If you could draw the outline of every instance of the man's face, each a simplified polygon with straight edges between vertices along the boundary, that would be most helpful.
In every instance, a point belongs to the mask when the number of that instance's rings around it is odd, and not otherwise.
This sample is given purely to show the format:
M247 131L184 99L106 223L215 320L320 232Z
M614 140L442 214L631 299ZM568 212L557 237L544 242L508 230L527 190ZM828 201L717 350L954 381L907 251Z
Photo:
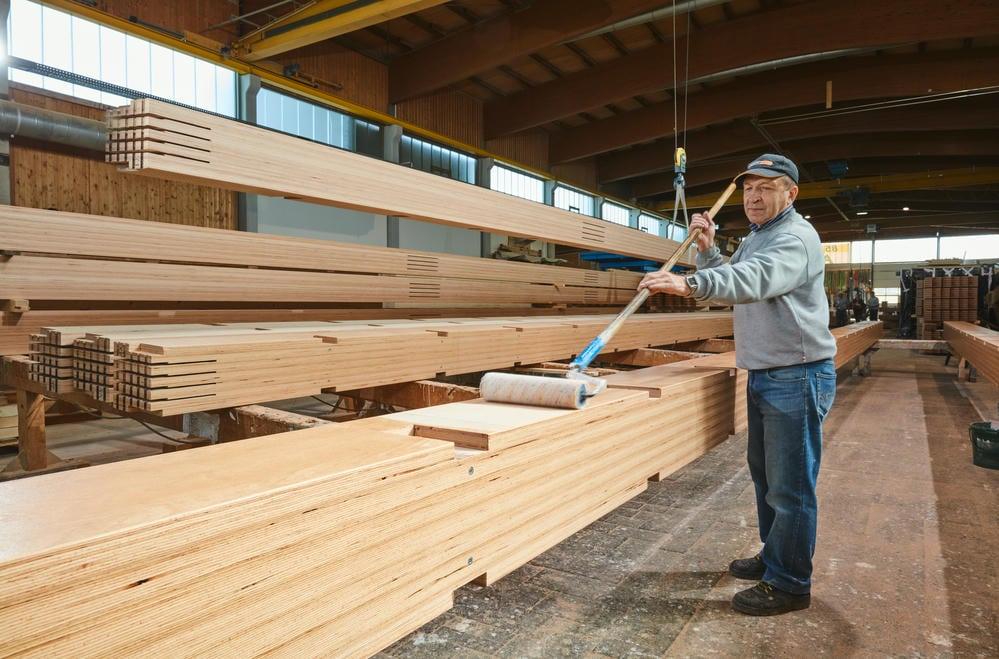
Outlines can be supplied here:
M747 217L753 224L761 224L773 218L792 202L797 193L797 186L787 186L788 180L779 178L775 179L750 175L743 178L744 208Z

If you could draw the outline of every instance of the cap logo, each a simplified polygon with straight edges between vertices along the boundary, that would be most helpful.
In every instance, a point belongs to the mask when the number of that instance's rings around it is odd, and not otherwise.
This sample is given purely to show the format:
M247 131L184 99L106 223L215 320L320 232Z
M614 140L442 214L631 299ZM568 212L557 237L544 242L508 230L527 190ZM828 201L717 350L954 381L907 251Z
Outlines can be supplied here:
M753 163L753 166L761 165L768 166L773 166L773 161L769 160L760 160Z

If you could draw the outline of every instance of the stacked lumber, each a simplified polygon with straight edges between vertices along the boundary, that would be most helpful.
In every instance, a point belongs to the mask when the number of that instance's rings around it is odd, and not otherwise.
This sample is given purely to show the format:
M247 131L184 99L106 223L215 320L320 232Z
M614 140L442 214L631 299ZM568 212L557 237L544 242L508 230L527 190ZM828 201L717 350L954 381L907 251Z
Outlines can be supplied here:
M950 320L972 322L978 318L978 276L948 276L938 277L934 276L917 281L915 312L917 319L917 339L930 340L939 340L944 338L943 323Z
M943 333L946 340L956 354L970 363L983 375L993 383L999 386L999 332L967 322L957 321L946 321L944 325Z
M135 409L165 415L208 410L329 391L344 391L570 358L607 324L604 316L577 316L556 319L530 318L382 321L376 323L276 324L237 329L234 325L159 337L141 333L128 341L115 340L116 404L122 410ZM685 314L645 314L634 317L623 327L606 350L624 350L732 334L731 313L704 312Z
M245 192L252 192L490 232L660 261L675 250L679 243L599 219L595 219L476 186L262 128L149 99L141 99L109 113L108 161L127 171L174 180L188 181Z
M0 626L0 645L7 653L37 656L210 655L371 655L451 607L451 591L470 580L490 584L645 489L648 476L667 474L697 457L728 436L732 425L730 373L699 371L697 389L676 382L677 394L654 399L639 391L608 390L581 411L541 410L476 401L437 406L429 432L449 435L470 449L423 437L423 418L391 415L0 484L1 518L10 530L0 551L0 607L14 624Z
M45 328L66 327L188 325L226 325L238 323L323 322L353 320L377 321L392 319L436 319L474 316L481 317L520 315L555 317L577 314L587 315L615 313L616 307L533 307L522 305L495 305L487 307L468 305L461 307L416 306L381 308L262 308L156 309L107 309L31 310L21 313L0 312L0 355L26 355L29 351L29 342L31 334L43 334Z
M883 325L881 321L866 321L833 329L831 331L837 343L837 353L834 360L837 370L861 355L881 338L883 331Z

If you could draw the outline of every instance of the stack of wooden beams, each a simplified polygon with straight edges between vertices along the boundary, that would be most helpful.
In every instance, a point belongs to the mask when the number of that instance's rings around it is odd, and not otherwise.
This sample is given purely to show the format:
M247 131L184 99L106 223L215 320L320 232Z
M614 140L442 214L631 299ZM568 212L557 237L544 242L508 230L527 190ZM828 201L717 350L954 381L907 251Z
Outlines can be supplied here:
M604 316L578 316L555 320L530 318L387 321L376 323L276 324L239 329L229 326L164 336L140 332L128 341L115 341L117 376L116 405L122 410L136 409L163 415L209 410L282 398L311 395L327 390L343 391L502 368L572 357L607 324ZM729 313L702 312L687 314L645 314L634 317L622 329L607 350L624 350L731 334L733 322Z
M883 333L883 325L881 321L865 321L833 329L831 331L837 342L837 353L834 361L837 370L861 355L881 338Z
M474 400L0 484L5 541L0 548L0 607L16 624L0 626L0 648L33 657L69 654L80 657L170 653L181 647L189 654L371 655L449 608L453 589L470 581L493 582L643 490L649 477L662 477L710 449L736 428L737 385L731 368L697 368L692 359L610 377L613 386L582 410L554 410ZM877 340L869 326L836 332L843 362L849 361Z
M991 382L999 386L999 332L967 322L957 321L949 321L944 323L944 338L956 354L970 363Z
M648 477L665 475L707 451L732 431L730 373L691 371L692 383L675 382L675 394L653 399L641 391L609 390L578 412L476 402L439 405L429 417L409 412L0 484L7 534L0 552L0 609L19 624L0 626L0 644L6 652L32 655L117 656L138 653L255 654L369 656L449 608L453 589L474 579L488 585L645 489ZM462 446L424 437L445 434Z
M454 180L262 128L157 101L141 99L110 113L107 160L124 170L159 177L264 194L490 232L660 261L673 252L679 243L639 231Z
M943 322L952 320L957 321L973 321L977 319L978 289L978 276L935 276L922 279L917 282L915 313L917 317L917 339L926 340L943 339Z
M0 262L0 289L4 298L28 301L31 309L22 313L3 312L0 322L0 354L25 354L29 335L41 326L157 322L269 322L292 319L310 321L367 318L439 317L470 314L458 307L489 305L494 315L503 304L522 308L540 304L594 308L604 305L622 305L633 296L641 275L624 271L600 271L266 235L147 222L7 206L0 210L0 249L6 254ZM317 309L317 305L378 307L366 309ZM412 307L407 309L381 309L382 305ZM294 307L274 310L273 305Z

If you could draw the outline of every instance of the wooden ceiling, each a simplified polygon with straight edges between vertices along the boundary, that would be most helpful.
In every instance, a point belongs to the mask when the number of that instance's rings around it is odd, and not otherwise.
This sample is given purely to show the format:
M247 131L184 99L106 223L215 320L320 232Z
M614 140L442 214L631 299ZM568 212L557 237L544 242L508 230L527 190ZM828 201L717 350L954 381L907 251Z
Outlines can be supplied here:
M841 177L906 174L972 166L995 167L999 157L999 4L993 0L750 0L678 2L655 0L465 0L434 5L329 40L387 64L390 101L397 102L446 89L459 90L482 101L486 139L540 129L549 133L549 163L594 162L602 190L653 208L672 205L672 155L675 142L688 147L688 195L716 191L751 158L762 151L781 151L797 160L807 174L801 183ZM972 185L955 176L953 188L869 194L863 224L877 222L886 236L999 231L999 181ZM861 233L857 202L839 198L801 201L799 205L829 238ZM726 210L723 225L742 232L738 208ZM245 11L273 4L273 0L241 3ZM291 9L297 2L269 10L272 19Z

